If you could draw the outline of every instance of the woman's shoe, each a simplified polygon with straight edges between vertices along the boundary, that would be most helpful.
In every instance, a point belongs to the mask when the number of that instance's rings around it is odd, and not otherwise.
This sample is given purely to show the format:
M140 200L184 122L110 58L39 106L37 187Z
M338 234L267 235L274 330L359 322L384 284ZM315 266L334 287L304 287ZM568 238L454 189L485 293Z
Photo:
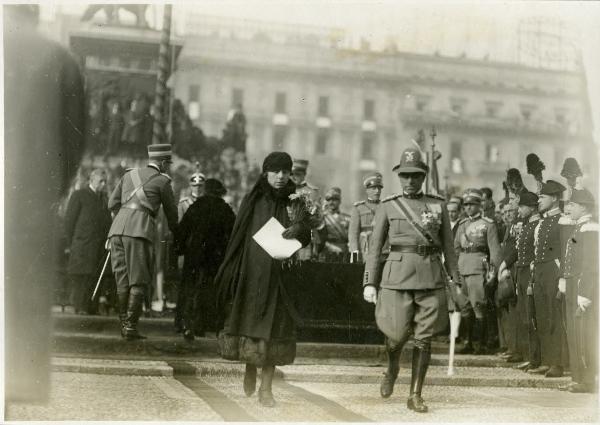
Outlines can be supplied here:
M243 385L245 395L249 397L253 395L256 390L256 385L257 371L256 367L249 367L247 364L246 368Z

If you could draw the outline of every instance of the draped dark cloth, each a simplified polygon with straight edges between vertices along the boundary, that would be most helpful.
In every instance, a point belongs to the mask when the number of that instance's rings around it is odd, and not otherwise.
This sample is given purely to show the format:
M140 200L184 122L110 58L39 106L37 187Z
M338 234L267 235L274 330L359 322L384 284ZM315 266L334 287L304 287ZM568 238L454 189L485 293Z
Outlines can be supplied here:
M266 325L264 318L268 311L273 312L273 304L281 302L280 296L286 297L281 292L281 262L270 257L251 237L272 217L278 219L286 229L292 223L288 215L288 207L294 208L297 201L291 201L288 196L295 192L295 185L290 181L283 189L273 189L263 175L242 202L225 254L225 258L215 277L217 292L217 310L222 324L225 314L231 327L230 331L235 334L241 332L240 327L245 327L247 336L269 339L271 330ZM294 235L305 247L310 241L310 227L303 222L293 224ZM247 323L256 323L255 329ZM282 300L288 305L287 300Z

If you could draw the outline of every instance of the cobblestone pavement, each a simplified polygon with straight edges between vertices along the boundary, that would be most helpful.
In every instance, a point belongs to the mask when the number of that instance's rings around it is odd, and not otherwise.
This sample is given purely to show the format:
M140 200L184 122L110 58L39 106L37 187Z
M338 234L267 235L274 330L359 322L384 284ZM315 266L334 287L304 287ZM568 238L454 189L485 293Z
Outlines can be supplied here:
M407 384L397 384L391 398L385 401L380 398L378 385L373 383L350 383L275 381L273 390L278 406L270 409L259 406L256 395L249 397L244 396L240 374L225 374L158 376L127 376L69 372L53 372L50 400L46 405L8 404L5 411L7 420L68 420L73 421L94 420L195 421L279 421L408 422L598 422L597 396L589 394L572 394L550 389L522 388L427 386L423 395L430 408L430 413L423 415L406 410Z

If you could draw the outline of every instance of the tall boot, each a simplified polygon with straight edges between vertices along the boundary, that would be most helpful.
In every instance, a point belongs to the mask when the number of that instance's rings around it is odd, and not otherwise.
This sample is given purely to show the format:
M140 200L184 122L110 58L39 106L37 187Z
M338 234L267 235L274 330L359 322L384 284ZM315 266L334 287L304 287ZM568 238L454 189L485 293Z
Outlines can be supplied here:
M135 285L130 288L127 311L127 315L125 333L126 340L144 339L147 338L139 334L137 327L139 318L142 312L144 300L144 288L138 285Z
M117 298L118 316L120 321L120 325L121 335L124 339L126 336L127 320L127 314L129 298L129 291L125 292L117 293Z
M261 382L260 387L258 393L258 397L260 404L266 407L274 407L276 403L273 397L272 390L272 381L274 376L275 366L273 365L266 365L262 367Z
M399 360L404 343L394 341L386 337L385 340L385 344L388 361L387 371L384 373L384 377L380 387L380 393L383 398L388 398L392 395L394 387L399 371Z
M410 389L410 394L407 403L407 408L418 413L424 413L428 411L428 408L421 396L423 384L424 382L431 356L430 346L430 342L427 341L415 340L415 344L413 349L411 382Z
M476 318L474 322L473 329L473 337L472 335L473 343L473 353L477 355L486 354L485 339L486 341L486 322L485 318Z
M466 333L466 340L463 347L459 350L457 350L457 354L469 354L473 353L473 340L474 322L472 314L470 314L462 319L464 322Z

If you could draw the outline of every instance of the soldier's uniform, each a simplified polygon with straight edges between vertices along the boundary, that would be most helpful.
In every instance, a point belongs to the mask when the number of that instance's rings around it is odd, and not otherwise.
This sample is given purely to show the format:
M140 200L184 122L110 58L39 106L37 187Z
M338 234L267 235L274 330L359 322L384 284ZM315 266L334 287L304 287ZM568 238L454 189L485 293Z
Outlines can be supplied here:
M180 221L187 210L199 197L192 194L191 195L181 198L178 204L178 220ZM193 174L190 178L190 186L200 186L204 185L206 178L204 174L198 172Z
M379 199L375 200L367 198L366 200L362 200L354 203L352 208L348 235L349 243L349 248L351 253L360 253L363 262L368 253L371 236L373 231L375 214L381 204ZM379 187L383 189L382 176L379 172L374 172L366 177L363 182L365 189L372 187ZM386 242L383 249L384 254L389 252L389 247Z
M317 207L315 213L310 219L311 231L311 243L298 251L297 256L298 260L308 260L317 256L321 250L324 244L323 237L319 231L323 230L324 226L321 208ZM321 197L318 188L304 180L304 181L296 185L296 193L301 194L307 194L311 201L318 207L321 203ZM297 171L302 171L306 173L309 164L309 160L298 159L293 160L292 172Z
M590 263L597 268L598 257L593 255L597 249L592 248L592 253L585 250L590 248L586 242L588 238L594 239L593 235L597 230L597 225L592 224L592 214L585 214L576 221L573 231L567 240L564 261L562 265L562 277L565 281L566 314L565 321L566 322L569 354L569 363L572 381L576 384L577 392L590 391L594 385L594 372L589 373L588 366L589 361L581 359L585 345L581 342L588 338L593 338L595 336L582 334L582 320L584 315L589 315L593 308L583 314L578 314L578 294L586 292L585 286L590 282L581 283L584 272L584 263ZM572 189L570 202L586 205L592 211L595 202L592 194L586 190ZM598 299L586 293L585 297L593 301Z
M162 173L157 165L150 163L146 168L132 169L127 171L110 196L109 209L117 213L113 221L108 235L111 246L111 261L117 284L117 293L119 305L119 315L122 327L122 336L128 339L133 339L141 337L137 331L137 323L142 310L145 290L151 284L154 267L153 243L156 231L155 217L162 204L170 230L174 231L177 225L177 210L169 176ZM148 151L151 161L171 160L171 145L167 144L148 145Z
M487 318L489 297L485 287L489 266L497 267L500 256L500 246L495 222L491 219L482 216L480 212L471 217L467 217L461 220L454 239L454 245L458 258L458 268L463 280L462 290L468 298L473 308L475 320L467 319L466 329L469 339L463 351L470 351L472 345L476 352L481 352L485 350L486 337L489 336ZM481 204L481 191L477 189L470 189L465 192L463 199L464 204L474 203Z
M561 249L560 226L559 221L562 215L558 206L544 212L542 219L534 232L534 251L535 257L533 267L533 292L536 316L537 331L540 339L541 355L541 364L540 368L530 370L531 373L544 373L549 377L562 376L564 364L564 352L563 347L566 329L565 328L561 310L561 299L557 298L558 282L560 275ZM560 197L565 187L559 183L550 180L542 184L540 195L556 196Z
M348 230L351 217L347 214L339 211L339 206L336 210L332 210L325 207L323 215L325 241L325 245L319 257L325 261L336 261L341 262L347 260L348 248ZM334 187L329 190L325 195L326 200L333 199L341 200L341 189Z
M444 328L448 320L445 287L446 278L440 258L443 253L457 282L460 277L457 272L455 254L452 244L452 237L448 215L443 199L420 193L414 194L397 194L384 199L375 216L375 224L365 267L364 286L372 285L380 288L377 298L375 315L378 328L385 334L389 363L381 389L382 397L390 397L398 371L398 358L404 344L412 333L414 341L410 395L407 405L410 409L420 412L428 410L421 398L421 390L429 362L431 339L435 331ZM400 164L393 169L398 173L426 173L427 165L422 162L420 152L415 148L404 150ZM384 264L382 264L382 249L387 238L391 250Z
M534 259L534 232L541 218L539 214L535 212L523 222L516 241L516 250L512 251L504 260L508 269L514 267L516 280L517 304L517 336L520 349L528 358L528 362L519 367L523 369L534 369L540 366L540 344L535 325L535 312L532 301L533 294L529 288L531 277L531 264ZM528 192L521 195L519 199L519 205L524 205L536 207L538 198L536 194Z

